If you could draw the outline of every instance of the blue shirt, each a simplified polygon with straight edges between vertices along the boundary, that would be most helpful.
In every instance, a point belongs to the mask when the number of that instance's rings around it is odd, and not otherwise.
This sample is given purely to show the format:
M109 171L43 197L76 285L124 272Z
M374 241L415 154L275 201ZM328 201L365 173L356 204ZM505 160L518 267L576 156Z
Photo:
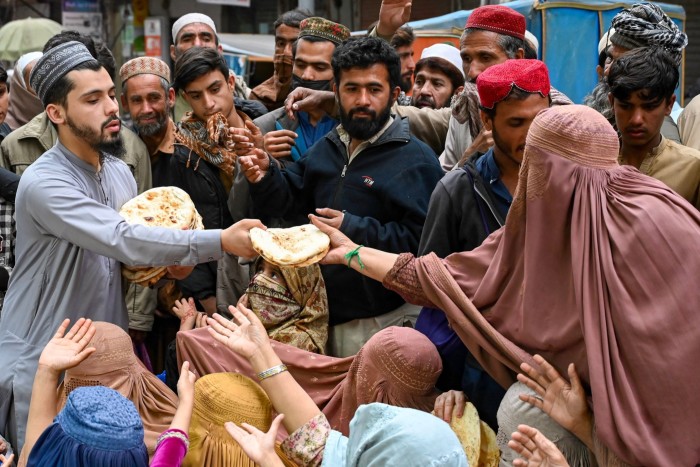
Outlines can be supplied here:
M308 113L301 111L297 113L299 123L298 135L295 146L298 150L299 157L304 155L313 144L324 136L338 125L338 121L326 115L325 115L317 122L315 126L311 124ZM295 161L298 159L292 150L292 156Z
M502 181L500 171L495 160L493 147L476 161L475 166L477 171L485 182L489 184L495 196L496 206L503 218L506 217L512 202L512 196Z

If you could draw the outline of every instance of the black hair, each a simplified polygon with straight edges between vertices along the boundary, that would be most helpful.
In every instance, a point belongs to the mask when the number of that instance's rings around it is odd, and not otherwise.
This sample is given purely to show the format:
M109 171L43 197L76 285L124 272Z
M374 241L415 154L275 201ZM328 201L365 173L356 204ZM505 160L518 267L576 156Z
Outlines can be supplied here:
M67 106L67 97L70 91L74 89L75 85L74 81L69 78L67 72L66 74L56 81L56 82L47 92L42 102L45 106L49 104L58 104L66 108ZM104 67L96 60L90 60L77 65L69 71L75 71L86 70L97 71Z
M375 64L381 63L385 65L387 69L389 77L389 84L392 89L401 85L401 67L400 60L398 55L392 46L384 40L377 37L351 37L346 41L335 49L331 62L333 70L334 78L336 83L340 83L342 71L348 70L352 68L368 68Z
M668 102L678 85L679 79L679 71L669 54L659 47L643 47L631 50L613 62L610 68L607 79L610 90L615 99L627 101L633 92L642 91L640 95L644 100L659 103L664 99Z
M0 66L0 83L4 83L7 84L8 79L8 75L4 67ZM8 86L9 88L9 83Z
M284 13L273 23L273 30L276 30L279 26L283 25L294 28L299 29L301 21L312 16L312 14L306 10L302 9L294 9L296 10L291 10Z
M403 47L412 45L415 41L416 37L412 27L407 25L403 25L395 32L390 41L390 45L395 48Z
M430 57L421 59L415 64L414 77L424 68L435 70L447 76L451 83L454 91L465 84L465 79L461 70L456 69L456 67L446 60L438 57Z
M498 36L498 44L504 52L506 56L510 59L516 58L518 50L522 49L527 53L527 47L526 42L522 39L509 35L496 33ZM484 31L483 29L477 28L466 28L461 36L460 43L462 43L470 33L477 31ZM530 48L535 54L536 59L536 52L534 48Z
M527 59L538 59L538 57L537 50L531 45L529 41L525 40L523 42L524 54L524 58Z
M333 43L337 48L337 45L333 42L327 39L322 38L317 36L303 36L305 37L300 37L292 43L292 56L295 57L296 55L297 46L299 41L302 40L315 43L320 42L328 42Z
M506 100L524 100L528 98L534 94L539 94L538 92L532 93L521 89L514 85L511 90L507 96L499 102L502 102ZM480 105L479 107L492 121L495 117L498 104L498 102L491 108L486 108ZM551 95L547 95L550 104L551 106Z
M46 43L43 49L44 55L49 50L59 45L72 41L76 41L82 43L88 50L93 57L106 69L110 76L114 79L116 75L116 62L114 56L104 42L100 40L96 40L89 36L73 30L67 30L59 33L50 38Z
M179 56L176 61L174 66L172 87L177 91L182 91L190 83L200 77L212 71L219 70L227 80L229 76L229 69L225 60L218 50L213 48L197 47L192 47Z

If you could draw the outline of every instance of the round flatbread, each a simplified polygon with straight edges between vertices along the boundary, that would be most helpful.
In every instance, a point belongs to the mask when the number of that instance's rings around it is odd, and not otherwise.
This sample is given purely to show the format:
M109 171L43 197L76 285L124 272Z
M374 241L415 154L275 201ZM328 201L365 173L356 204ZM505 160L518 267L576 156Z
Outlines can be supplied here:
M477 410L471 402L466 402L463 415L460 419L456 416L458 407L454 405L450 426L457 436L464 450L470 466L479 466L481 438L481 432L480 421Z
M497 442L496 434L494 432L484 421L480 421L481 435L480 452L478 466L481 467L498 467L500 462L500 451Z
M200 230L204 229L201 217L197 211L189 195L180 188L168 186L149 189L124 204L120 210L120 214L129 224L138 224L153 227L161 227L179 229ZM131 266L123 265L122 274L127 281L146 287L153 286L166 275L167 271L165 267L155 267Z
M267 261L278 266L287 267L297 267L308 266L321 260L327 253L330 247L330 238L311 223L300 226L284 229L277 229L273 228L265 230L257 228L250 229L250 238L254 249Z
M189 195L183 190L176 187L169 186L155 188L147 190L124 204L120 210L120 214L129 224L138 224L153 227L164 227L178 229L191 229L202 221Z

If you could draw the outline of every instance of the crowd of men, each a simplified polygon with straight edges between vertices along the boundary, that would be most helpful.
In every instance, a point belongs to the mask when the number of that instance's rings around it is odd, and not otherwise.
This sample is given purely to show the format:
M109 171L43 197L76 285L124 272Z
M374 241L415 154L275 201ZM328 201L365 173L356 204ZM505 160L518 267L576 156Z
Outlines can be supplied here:
M392 253L435 254L441 258L475 248L504 225L518 187L529 127L541 110L573 103L550 82L548 67L538 59L538 42L526 29L526 17L505 5L477 7L468 18L458 46L436 43L414 57L409 1L386 1L366 37L352 37L346 26L296 10L283 13L275 23L274 75L253 89L227 66L213 19L198 13L185 14L172 25L171 65L151 56L131 59L117 71L113 55L102 42L68 30L51 38L41 53L28 54L17 62L8 95L8 74L0 72L0 222L0 286L5 292L0 316L0 434L21 450L39 355L63 319L84 317L116 324L129 331L138 354L150 366L146 337L163 331L154 326L154 314L168 314L175 297L193 298L197 309L211 316L240 301L250 280L249 259L256 255L244 240L253 226L286 227L307 223L311 213L358 244ZM671 118L686 36L656 4L644 2L616 14L598 47L600 81L585 102L605 116L620 135L619 163L661 181L698 210L700 205L700 97L692 100L676 122ZM506 391L471 355L441 310L407 304L399 294L343 265L322 265L329 305L329 356L354 356L373 335L390 326L413 326L432 340L444 363L437 389L463 391L489 425L498 429L497 413ZM126 224L117 212L125 202L151 187L177 186L189 194L203 220L203 231L173 231ZM147 288L122 282L120 265L167 266L167 288ZM120 114L130 115L131 129L121 123Z

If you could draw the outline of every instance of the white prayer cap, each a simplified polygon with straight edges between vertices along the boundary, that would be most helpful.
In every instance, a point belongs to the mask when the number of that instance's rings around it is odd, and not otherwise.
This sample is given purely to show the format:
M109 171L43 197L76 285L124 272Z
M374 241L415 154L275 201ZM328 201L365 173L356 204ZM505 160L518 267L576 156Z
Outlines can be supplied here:
M435 57L436 58L440 58L447 61L453 65L464 75L464 72L462 66L462 61L459 49L452 45L442 43L438 43L423 49L421 56L421 60L423 59Z
M524 39L532 46L535 51L537 56L539 57L539 42L535 35L531 32L527 30L526 29Z
M177 36L182 28L190 24L197 23L201 23L209 26L213 31L215 35L217 32L216 27L214 22L209 16L199 13L190 13L180 17L172 26L172 33L173 43L176 43L177 39Z
M600 55L608 44L612 44L609 41L609 37L613 35L615 32L615 28L611 28L603 35L598 44L598 54Z

